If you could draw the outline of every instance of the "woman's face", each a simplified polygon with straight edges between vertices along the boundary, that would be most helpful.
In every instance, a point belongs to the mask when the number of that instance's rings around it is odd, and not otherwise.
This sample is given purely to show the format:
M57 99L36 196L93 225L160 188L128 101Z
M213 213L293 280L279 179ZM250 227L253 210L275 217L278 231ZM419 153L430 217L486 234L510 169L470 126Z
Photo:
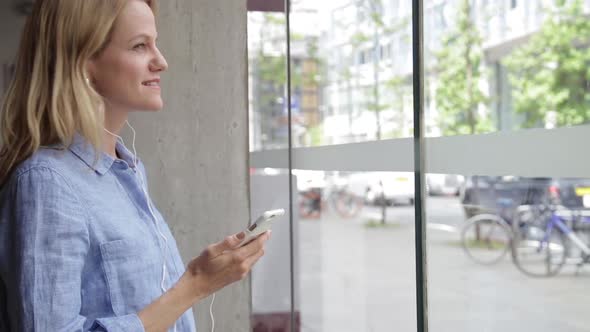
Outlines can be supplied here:
M140 110L153 111L160 110L163 106L160 87L160 73L167 69L168 64L156 46L157 34L154 15L145 1L133 0L128 2L115 24L110 42L101 53L90 61L88 69L91 83L100 95L105 99L107 111L136 111Z

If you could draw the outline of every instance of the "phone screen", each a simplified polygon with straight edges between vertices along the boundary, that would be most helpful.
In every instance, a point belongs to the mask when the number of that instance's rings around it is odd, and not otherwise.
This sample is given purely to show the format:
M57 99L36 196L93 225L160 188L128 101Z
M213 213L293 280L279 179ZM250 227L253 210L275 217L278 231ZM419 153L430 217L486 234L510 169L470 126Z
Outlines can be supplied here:
M257 223L253 223L248 229L250 231L254 231L252 230L256 229L257 225Z

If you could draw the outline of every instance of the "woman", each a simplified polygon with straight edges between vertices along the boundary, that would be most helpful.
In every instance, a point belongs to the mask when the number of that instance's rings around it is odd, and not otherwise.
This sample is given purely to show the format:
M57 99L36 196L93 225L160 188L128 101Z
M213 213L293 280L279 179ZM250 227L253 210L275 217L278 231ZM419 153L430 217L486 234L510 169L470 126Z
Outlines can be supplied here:
M159 84L160 75L168 65L156 46L155 0L37 0L31 16L27 20L20 47L15 78L4 100L1 125L0 182L2 186L0 205L0 331L161 331L172 327L178 331L195 331L191 306L227 285L245 277L253 265L263 254L263 247L270 234L266 233L244 247L236 248L243 234L239 233L209 247L184 268L175 242L161 214L156 210L147 193L144 166L117 138L131 111L158 111L163 107Z

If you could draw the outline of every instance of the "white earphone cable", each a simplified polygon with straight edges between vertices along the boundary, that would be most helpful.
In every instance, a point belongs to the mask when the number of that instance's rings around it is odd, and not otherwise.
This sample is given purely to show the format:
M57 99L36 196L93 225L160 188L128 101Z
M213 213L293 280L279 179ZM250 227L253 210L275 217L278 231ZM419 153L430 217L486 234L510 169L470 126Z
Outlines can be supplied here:
M167 260L168 244L168 240L165 235L161 232L147 192L146 186L142 175L140 170L138 166L138 162L137 153L135 146L135 141L136 133L134 129L127 120L126 122L127 126L132 130L133 136L132 140L133 158L134 167L137 173L136 173L139 179L141 187L147 203L148 209L154 222L157 231L164 241L164 245L165 249L160 245L161 252L163 256L164 262L162 266L162 277L160 285L161 290L163 293L167 291L165 284L167 273ZM123 145L125 145L123 138L120 136L111 132L105 128L104 129L106 132L120 140ZM176 332L176 321L173 327L173 331Z
M215 292L212 297L212 299L210 305L209 311L212 324L211 331L212 332L214 332L215 328L215 321L213 313L213 304L215 300L216 294Z
M130 128L133 134L132 145L134 159L134 163L141 185L144 195L145 195L148 207L149 210L156 226L157 231L164 241L164 245L167 253L168 247L168 240L165 236L161 231L151 204L149 198L144 180L140 170L139 171L137 153L135 146L135 141L136 133L134 129L127 120L126 122L127 126ZM162 291L165 292L166 290L165 285L165 281L167 274L166 270L167 268L166 264L167 260L167 254L164 257L165 262L163 266L161 286Z

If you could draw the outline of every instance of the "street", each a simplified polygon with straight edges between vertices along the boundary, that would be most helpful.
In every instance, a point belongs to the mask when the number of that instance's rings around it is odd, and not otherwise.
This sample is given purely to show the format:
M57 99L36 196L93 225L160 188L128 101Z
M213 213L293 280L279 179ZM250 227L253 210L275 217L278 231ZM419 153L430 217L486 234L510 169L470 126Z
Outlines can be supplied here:
M341 219L330 210L323 213L320 219L300 219L300 262L299 281L302 321L302 331L339 331L416 331L414 206L388 207L386 227L367 227L366 222L380 219L380 208L368 206L355 219ZM590 283L590 269L581 269L577 275L574 267L566 266L557 277L545 279L532 279L518 271L508 256L498 264L491 266L478 265L470 260L459 245L459 234L454 230L463 223L464 217L458 199L454 197L434 197L427 200L427 275L429 331L548 331L576 332L588 331L590 324L588 287Z

